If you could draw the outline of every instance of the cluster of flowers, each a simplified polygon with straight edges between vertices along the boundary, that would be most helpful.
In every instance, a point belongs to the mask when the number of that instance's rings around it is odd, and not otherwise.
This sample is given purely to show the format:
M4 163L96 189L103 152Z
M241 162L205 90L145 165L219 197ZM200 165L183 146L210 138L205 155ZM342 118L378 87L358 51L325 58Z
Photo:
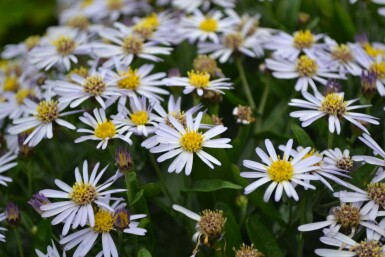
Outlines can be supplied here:
M381 96L385 96L385 45L378 43L372 44L362 36L353 43L339 44L324 34L314 34L308 30L295 32L291 35L277 30L258 27L259 16L239 15L234 10L236 0L186 0L158 1L158 5L171 5L176 8L158 12L144 1L126 0L96 0L92 1L63 1L59 18L60 26L49 28L44 36L32 36L19 44L6 46L1 57L7 60L0 70L0 121L5 129L8 152L0 158L0 173L13 168L18 154L26 154L43 140L54 137L53 125L59 125L80 134L75 143L91 140L98 142L97 149L105 150L112 139L121 140L128 145L133 145L132 136L145 138L141 145L152 153L162 153L157 159L159 163L173 158L167 172L192 173L194 154L210 168L222 164L204 148L231 148L230 139L218 137L228 129L213 115L211 124L204 124L202 120L206 112L200 103L184 111L181 107L181 97L174 97L167 88L176 86L183 87L183 94L214 100L232 88L232 83L217 66L216 59L222 64L242 55L253 58L262 57L266 50L273 53L264 61L274 77L281 79L298 79L294 87L306 99L292 99L289 105L306 109L292 112L289 116L301 119L303 128L326 115L330 133L341 133L341 119L347 120L366 133L359 139L384 158L385 153L369 135L367 124L379 124L378 119L370 115L351 111L371 105L352 105L359 99L345 100L339 82L329 79L344 79L348 76L361 76L364 95L370 97L377 91ZM307 189L315 189L311 181L320 181L333 192L330 181L356 192L335 192L344 204L333 209L326 222L300 226L299 230L304 231L329 226L321 240L327 244L339 246L343 256L342 248L353 249L357 254L370 248L383 251L379 244L380 237L385 235L385 223L375 221L384 214L378 208L383 206L384 185L380 182L385 176L381 168L366 192L343 180L349 176L354 160L385 167L385 160L367 156L350 157L348 150L328 149L320 153L306 146L293 149L293 139L280 148L283 152L282 158L268 139L265 143L268 154L258 147L255 151L263 163L247 160L242 163L245 167L255 171L241 172L241 177L258 179L245 188L245 195L269 182L263 201L269 201L275 189L274 201L280 201L283 194L299 201L295 187L299 185ZM94 166L89 176L88 162L84 161L82 171L75 169L75 181L71 186L56 178L55 183L60 190L46 189L34 195L30 203L44 218L53 217L52 225L63 224L61 243L67 251L77 246L73 256L86 256L101 234L103 250L96 256L118 256L118 252L110 232L117 230L143 236L146 232L136 220L144 218L144 214L129 215L123 198L111 197L111 194L125 191L125 189L108 189L122 175L119 170L103 183L99 182L108 167L99 170L99 162ZM137 65L137 60L148 62L161 62L164 55L170 55L175 47L186 40L197 47L198 53L210 56L198 56L184 78L178 71L154 72L155 64ZM198 222L198 231L194 238L198 243L208 241L208 245L222 237L225 219L220 211L204 211L201 216L174 204L174 209L185 214ZM239 105L233 110L238 122L245 124L253 122L252 109ZM367 243L357 243L351 239L364 226L367 230ZM220 228L213 234L205 232L204 226L208 221ZM65 116L79 114L80 124L75 125L65 120ZM322 256L338 255L336 250L319 250L315 252ZM48 248L48 256L59 255L54 245ZM0 184L6 185L12 179L0 175ZM254 252L256 256L262 256L251 247L241 246L242 250ZM321 93L316 83L326 86L325 92ZM58 198L64 201L52 202L47 198ZM86 227L68 235L69 230ZM0 222L8 215L0 214ZM307 92L309 84L313 93ZM37 250L39 257L45 255ZM126 159L125 153L118 153ZM0 234L0 241L6 238ZM166 110L163 102L168 102Z

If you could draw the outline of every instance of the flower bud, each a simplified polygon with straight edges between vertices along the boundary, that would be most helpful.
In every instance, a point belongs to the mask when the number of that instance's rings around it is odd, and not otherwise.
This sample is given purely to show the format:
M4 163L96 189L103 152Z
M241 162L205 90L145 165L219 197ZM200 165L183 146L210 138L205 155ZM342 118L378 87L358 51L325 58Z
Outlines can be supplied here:
M32 197L28 202L35 210L36 211L41 215L44 211L43 212L40 208L41 206L46 204L51 203L48 199L47 197L40 193L39 193L32 195Z
M127 173L132 170L134 164L132 159L131 155L126 149L120 148L115 153L115 164L121 173Z
M114 223L114 227L119 230L123 230L127 228L128 228L130 221L130 216L129 211L123 208L120 208L116 210L113 217Z
M11 226L16 227L20 222L20 212L19 208L15 203L11 202L9 202L5 210L5 212L6 218L9 223Z

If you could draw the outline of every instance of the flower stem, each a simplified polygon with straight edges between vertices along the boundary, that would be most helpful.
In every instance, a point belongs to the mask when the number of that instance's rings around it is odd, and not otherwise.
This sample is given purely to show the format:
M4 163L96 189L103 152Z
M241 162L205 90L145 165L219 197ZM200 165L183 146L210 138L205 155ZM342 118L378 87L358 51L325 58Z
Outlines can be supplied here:
M19 232L18 231L16 228L14 228L16 239L19 251L20 257L24 257L24 251L23 253L22 243Z
M118 252L123 255L122 248L123 239L122 236L122 232L120 229L118 232Z
M33 188L33 184L32 167L31 168L32 164L31 160L30 159L27 164L27 168L28 182L28 197L31 197L32 196Z
M256 105L252 96L252 91L251 93L250 87L247 80L243 66L240 58L236 58L236 64L239 72L243 87L243 89L249 104L253 111L257 110L256 109Z
M259 117L257 118L255 126L255 132L259 132L261 130L263 114L264 114L264 111L269 94L270 90L270 77L268 73L266 76L266 81L262 95L259 105L257 113Z
M150 159L153 166L159 179L162 186L162 188L164 192L167 196L171 202L172 203L174 203L175 202L172 196L172 195L168 189L166 185L164 177L155 159L153 154L151 153L149 153Z
M125 179L127 192L127 196L128 206L132 207L130 205L132 201L132 195L130 183L130 178L129 174L131 173L127 173L126 175L125 173ZM134 172L134 170L133 170L129 172Z
M305 223L305 216L306 206L305 197L302 197L300 203L300 223L301 225ZM299 235L299 239L298 248L297 257L301 257L303 256L304 240L303 232L302 231Z
M328 146L327 144L328 148L328 149L332 149L333 143L333 138L334 134L330 132L329 131L328 138Z

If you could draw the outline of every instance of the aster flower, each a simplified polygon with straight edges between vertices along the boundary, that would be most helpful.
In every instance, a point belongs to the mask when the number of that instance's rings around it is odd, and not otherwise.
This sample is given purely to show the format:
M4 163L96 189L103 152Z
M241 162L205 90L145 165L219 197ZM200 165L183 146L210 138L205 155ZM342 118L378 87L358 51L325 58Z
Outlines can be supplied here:
M338 148L334 148L336 149L329 149L322 152L322 155L324 155L323 160L323 164L325 168L329 168L333 170L339 170L343 171L347 173L351 172L353 167L353 161L351 156L349 150L345 149L343 152Z
M378 92L381 96L385 96L385 62L383 58L385 54L385 50L384 49L382 54L375 58L373 58L367 55L361 53L361 58L359 59L358 60L361 66L363 66L365 70L374 74L376 79L375 80L375 84Z
M89 46L85 45L86 39L85 35L79 34L77 30L70 30L61 28L56 31L51 33L47 38L42 39L40 44L32 49L29 54L29 61L37 66L37 68L42 69L48 70L55 65L61 67L59 66L64 66L66 70L69 70L71 66L71 62L76 63L78 62L76 55L83 55L89 53Z
M112 209L99 208L95 214L94 218L95 222L93 226L75 232L61 239L60 244L64 245L64 251L70 250L77 245L77 248L73 254L73 257L79 257L86 256L100 235L102 239L102 244L103 250L96 256L99 257L103 256L106 257L118 257L119 255L116 246L110 232L115 231L114 224L117 221L114 217L114 212L119 211L119 200L112 205ZM130 215L127 219L129 222L128 227L122 230L122 232L135 235L144 236L147 230L139 227L139 222L135 221L147 216L144 214L137 214L135 215Z
M302 225L298 227L298 230L303 232L317 230L326 227L330 227L324 231L326 235L332 237L337 233L341 231L346 234L352 237L363 227L369 230L372 230L384 236L385 234L385 230L382 228L372 219L366 214L364 214L365 210L366 209L362 208L360 203L356 203L348 204L343 203L337 207L333 207L330 211L328 216L326 217L326 221L323 221L307 224Z
M385 173L383 169L379 168L376 175L367 186L366 191L356 187L352 189L356 192L350 192L342 191L334 194L334 196L339 197L341 201L352 203L363 203L362 212L363 215L367 215L372 220L376 219L379 215L379 211L385 209L385 182L383 181L385 178Z
M196 227L197 232L193 235L193 239L197 244L193 252L193 257L199 251L198 247L201 242L207 246L212 247L216 241L220 241L224 233L224 227L226 219L223 215L223 211L219 210L214 211L207 209L203 211L200 215L189 210L179 205L174 204L172 207L174 210L179 212L196 221L197 222Z
M59 102L69 104L71 108L77 107L82 103L88 99L93 98L98 102L103 109L106 109L107 106L113 102L113 96L120 96L120 92L116 92L116 87L112 86L112 85L117 83L118 79L106 81L106 71L98 72L92 69L87 77L83 77L75 73L70 76L72 82L62 81L58 80L49 82L49 85L52 85L54 92L59 95Z
M180 30L182 35L192 43L198 40L200 42L206 41L209 39L215 43L219 43L219 39L218 34L232 29L235 22L232 18L223 18L223 15L221 11L213 11L205 15L199 10L195 10L192 16L185 17L182 21Z
M324 243L333 246L337 246L339 249L316 249L315 252L317 255L327 257L333 256L334 257L351 257L374 256L381 256L385 254L385 249L380 241L381 236L373 231L367 233L366 239L359 242L357 242L353 239L343 234L338 233L332 237L334 238L326 237L321 237L320 240Z
M361 108L369 107L372 105L357 105L353 106L351 105L360 99L356 99L345 101L344 98L344 93L330 93L325 96L322 95L318 92L316 90L314 96L307 92L302 92L303 97L307 100L296 99L292 99L289 105L304 108L309 110L296 111L289 113L291 117L299 118L302 123L302 127L306 127L313 123L316 120L327 115L328 119L328 125L330 133L335 133L340 134L341 128L340 119L344 119L350 122L367 133L369 133L367 129L359 122L364 121L373 124L378 125L379 123L375 117L365 114L350 112L353 110Z
M193 158L195 154L212 169L214 169L213 163L220 166L221 164L218 160L203 150L205 147L212 148L233 148L229 143L231 139L225 138L212 139L227 130L227 128L221 125L215 126L204 133L199 131L203 114L203 112L199 112L194 122L191 113L186 113L186 122L185 126L173 116L169 115L169 121L173 127L170 126L163 123L160 123L156 132L159 145L151 149L151 153L159 153L166 152L157 159L158 163L177 156L168 168L168 172L173 172L180 173L184 167L185 169L185 173L187 176L191 173L193 164Z
M305 180L316 180L317 178L307 173L319 168L315 165L323 159L317 156L311 156L304 159L303 157L310 152L311 148L307 147L296 155L293 159L289 159L292 148L293 141L291 138L287 143L284 152L283 157L278 156L270 140L266 138L265 143L269 156L259 147L256 148L256 154L260 157L264 164L249 160L243 160L243 166L256 171L245 172L241 172L241 177L250 178L257 178L257 180L249 185L245 189L245 194L248 194L264 184L271 182L264 195L264 201L267 202L270 198L274 190L276 189L275 196L275 201L279 201L281 198L284 190L288 197L293 197L294 200L298 201L299 199L298 195L293 185L293 182L306 188L314 189L316 188Z
M121 124L119 124L113 120L107 119L104 109L94 109L93 111L94 117L90 114L86 112L79 118L82 122L89 126L93 127L93 130L87 129L82 128L77 130L77 132L86 133L90 135L82 136L75 140L75 143L79 143L88 140L93 140L100 141L97 146L97 149L102 148L103 150L106 149L109 140L112 139L118 138L130 144L132 144L130 137L132 133L126 133L126 135L122 135L125 131Z
M286 59L289 61L293 61L298 58L301 53L305 53L307 55L311 55L313 51L317 48L322 47L322 45L316 43L324 36L321 34L315 35L309 30L301 30L293 33L293 35L280 31L278 34L271 37L270 41L266 42L265 48L273 51L273 57L279 59Z
M75 129L75 126L68 122L60 118L61 117L72 114L79 111L62 112L67 106L66 104L60 103L56 100L51 99L48 93L45 98L38 103L36 103L26 97L24 101L26 107L24 112L29 115L29 116L13 120L14 126L10 127L8 130L9 133L15 135L28 130L33 129L33 133L32 131L23 143L31 147L35 146L44 138L52 139L53 135L53 122L57 123L58 125L63 126L69 129Z
M147 99L144 97L139 98L135 95L132 97L130 97L130 110L124 107L123 107L118 115L113 116L113 121L120 127L122 133L128 131L137 135L143 135L146 137L154 132L157 125L157 116L152 113L153 102L147 106Z
M179 9L183 10L188 13L192 13L193 12L199 8L202 8L203 10L207 10L210 8L210 4L214 4L225 8L234 8L236 0L198 0L194 1L184 0L172 0L172 2L173 6Z
M83 167L83 172L82 176L78 167L75 170L75 174L76 180L75 184L71 187L67 184L59 179L55 179L55 183L61 190L44 189L38 192L48 198L55 198L66 199L62 201L44 204L39 208L44 212L40 215L44 218L56 216L51 222L54 226L64 221L64 226L62 231L62 235L66 235L71 227L74 229L79 226L85 226L87 222L93 228L95 224L95 219L94 206L102 207L112 211L114 210L109 205L104 203L102 200L106 198L109 194L126 191L126 189L119 189L105 190L115 182L115 176L98 185L98 183L106 170L108 166L104 167L99 173L98 171L100 163L96 163L90 177L88 171L88 162L84 160Z
M317 87L314 81L316 81L324 85L328 84L326 78L345 79L345 75L337 73L337 70L334 70L322 63L313 55L302 55L295 60L288 61L283 59L266 59L266 67L273 71L272 75L277 78L282 79L291 79L298 78L298 79L294 87L296 91L307 91L308 85L310 85L313 91L317 91Z
M31 50L35 47L39 45L41 37L37 35L32 35L34 36L30 36L23 41L23 42L16 44L10 44L5 46L4 50L1 54L1 57L5 59L10 59L21 56L24 56Z
M162 72L158 73L150 74L154 67L154 65L150 64L145 64L137 69L133 69L130 67L127 69L123 69L123 67L117 67L118 73L109 70L108 77L112 80L116 81L117 91L121 94L119 97L118 108L125 105L128 97L135 95L139 95L154 100L161 101L164 99L159 95L167 95L170 93L166 90L159 87L164 85L163 78L166 77L166 73Z
M0 157L0 174L16 166L17 164L17 162L11 162L17 158L17 155L15 155L11 152L8 152ZM12 179L6 176L0 175L0 184L7 186L7 182L12 182Z
M169 86L180 86L184 87L183 94L189 94L195 90L199 96L203 95L205 91L212 91L218 93L224 94L223 89L227 90L232 89L232 83L229 83L229 78L223 78L212 80L210 80L210 74L205 71L203 72L192 70L187 73L189 77L173 77L165 79L164 78L164 82Z
M363 161L371 164L380 166L385 167L385 151L379 146L377 142L367 134L363 134L363 135L359 137L360 140L374 151L375 155L380 155L383 159L378 158L376 157L360 155L354 156L353 159L355 161Z
M39 250L37 249L35 249L35 251L38 257L61 257L61 256L65 257L66 255L64 251L62 256L60 254L57 249L53 240L51 240L52 244L52 247L50 244L47 248L47 254L45 254Z
M33 99L33 98L37 97L39 98L38 90L35 88L31 88L21 87L15 92L6 92L2 95L5 99L5 101L4 102L0 102L0 119L4 119L4 118L8 117L11 119L17 119L21 117L24 113L25 106L24 101L27 98Z

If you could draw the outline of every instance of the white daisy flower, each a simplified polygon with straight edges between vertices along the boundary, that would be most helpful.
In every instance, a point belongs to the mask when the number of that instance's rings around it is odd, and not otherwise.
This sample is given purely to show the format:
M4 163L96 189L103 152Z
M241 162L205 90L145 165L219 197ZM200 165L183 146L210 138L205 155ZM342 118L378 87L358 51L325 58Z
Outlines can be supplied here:
M340 231L352 237L363 227L367 229L372 230L384 236L385 236L385 230L382 228L372 219L366 214L364 214L365 210L361 208L361 204L357 203L348 204L342 203L341 206L334 207L330 210L330 214L326 217L326 221L322 221L313 223L305 224L298 227L298 230L304 232L316 230L327 227L331 228L324 230L325 234L332 237L333 236Z
M17 162L11 162L17 158L17 155L15 155L11 152L8 152L0 157L0 174L16 166L17 166ZM12 182L12 179L6 176L0 175L0 184L7 186L7 182Z
M180 29L182 35L192 43L198 40L200 42L206 41L209 39L215 43L219 43L218 33L222 33L226 31L233 30L235 21L228 17L223 19L223 13L217 10L209 13L205 15L199 10L195 10L192 16L188 16L183 18Z
M84 160L83 167L83 175L82 177L78 167L76 167L75 172L76 182L72 187L59 179L55 179L55 183L61 190L44 189L39 192L48 198L55 198L66 199L63 201L43 204L40 209L44 212L40 215L44 218L56 216L51 222L54 226L64 221L64 226L61 234L66 236L71 226L73 230L79 226L85 226L87 222L92 228L96 225L95 221L94 206L103 207L112 211L114 210L102 201L109 194L126 191L126 189L119 189L105 190L115 182L115 175L103 183L98 185L98 183L108 166L104 167L98 174L99 163L95 164L90 177L88 171L88 162Z
M332 237L334 238L326 237L320 237L321 242L329 245L338 247L338 249L316 249L315 252L317 255L327 257L352 257L375 256L383 256L385 253L385 249L380 241L381 236L373 231L367 232L366 239L359 242L357 242L353 239L343 234L338 233Z
M352 171L353 167L353 162L352 158L348 149L346 149L342 152L339 148L334 148L336 149L329 149L322 152L322 155L324 155L323 160L323 164L325 168L329 168L333 170L340 170L349 173Z
M79 34L77 30L63 30L59 29L57 33L53 33L47 38L41 39L41 44L32 49L29 54L29 61L37 66L37 68L42 69L48 70L55 65L61 67L59 66L64 66L67 71L71 68L71 62L76 63L78 62L76 55L83 55L89 53L89 47L85 43L86 39L85 35Z
M295 60L290 61L279 59L266 59L266 67L273 71L272 75L277 78L282 79L291 79L298 78L298 79L295 85L295 91L307 91L308 85L310 85L313 91L317 91L317 87L314 81L316 81L324 85L328 84L327 83L327 78L344 79L346 78L345 75L336 73L338 70L333 70L329 67L326 66L313 56L302 55Z
M1 57L5 59L10 59L21 56L25 56L26 54L40 43L40 36L36 35L32 36L30 36L27 38L22 42L18 44L14 44L6 45L3 52L1 53Z
M335 133L340 134L341 130L341 126L340 119L344 119L350 122L365 132L369 133L367 129L359 122L362 121L377 125L380 123L376 120L379 119L369 115L353 112L350 111L352 110L369 107L372 105L357 105L353 106L351 105L359 100L359 99L344 101L344 93L330 93L325 96L322 95L318 92L316 90L314 96L307 92L302 92L303 97L307 100L297 99L292 99L289 105L304 108L309 110L296 111L290 113L290 117L298 118L302 123L302 127L307 127L319 118L326 116L328 117L328 125L330 133Z
M5 99L5 101L4 102L0 102L0 119L5 119L3 118L8 117L11 119L17 119L21 117L24 113L24 109L26 108L24 102L25 98L29 98L32 99L36 97L40 100L40 93L36 87L31 88L27 87L21 87L15 92L6 92L2 95Z
M116 201L112 206L113 208L105 209L101 208L95 213L94 220L94 226L77 231L61 239L59 243L64 245L64 251L70 250L77 245L77 248L73 254L73 257L81 257L86 256L93 246L100 235L102 242L102 246L103 250L96 257L118 257L119 255L117 248L111 235L111 232L115 230L114 226L115 220L115 210L116 212L119 201ZM129 215L127 212L128 216L127 219L129 222L127 228L123 229L122 232L135 235L144 236L147 230L139 227L139 223L137 220L147 216L144 214Z
M6 219L6 217L5 213L0 213L0 222ZM6 236L0 233L0 238L0 242L6 242L5 237ZM0 227L0 232L3 231L5 231L8 230L2 227Z
M51 240L52 244L52 247L50 244L47 248L47 254L42 253L40 250L36 249L35 250L36 253L38 257L66 257L65 251L61 256L57 249L53 240Z
M158 162L162 162L173 157L177 156L168 168L168 172L173 172L180 173L184 167L185 173L188 177L192 170L194 153L205 163L212 169L214 169L213 163L220 166L221 164L218 160L203 150L205 147L212 148L233 148L229 143L231 140L227 138L212 139L227 130L227 128L221 125L215 126L204 133L199 131L203 114L203 112L199 112L194 123L191 113L186 113L186 123L184 127L180 121L179 121L171 115L169 117L169 121L173 127L170 126L163 123L160 123L156 132L159 145L149 150L153 153L159 153L166 152L158 158Z
M144 97L139 98L135 95L130 98L130 110L124 107L123 107L118 115L112 116L115 123L120 127L122 133L128 131L137 135L143 135L146 137L154 132L156 128L158 116L152 113L152 110L154 103L150 103L147 107L147 99Z
M213 4L226 8L234 8L236 0L197 0L193 1L187 0L172 0L172 2L173 6L179 9L183 10L188 13L191 13L201 8L204 10L208 10L209 9L211 4Z
M212 247L216 241L221 240L224 233L224 227L226 219L223 215L223 211L219 210L212 211L208 209L204 210L200 215L189 210L179 205L174 204L172 207L174 210L179 212L196 221L197 222L196 227L196 232L193 236L193 241L197 243L195 248L191 257L195 256L198 251L199 244L202 243L207 246Z
M32 134L31 132L24 142L24 143L31 147L35 146L44 138L52 139L53 135L53 122L57 123L58 125L63 126L69 129L76 129L74 125L60 118L61 117L78 112L79 111L61 112L66 108L67 104L60 103L56 100L51 99L48 93L44 100L42 100L38 103L36 103L26 97L24 101L26 107L25 109L25 113L31 116L29 116L13 120L14 126L10 127L8 130L9 133L15 135L33 128Z
M150 41L146 42L140 35L135 34L131 34L127 35L119 31L112 29L107 30L103 30L99 33L101 37L107 39L111 42L110 44L104 43L92 43L92 50L98 57L110 59L103 64L104 67L110 67L116 64L114 63L119 63L123 66L129 66L136 57L157 62L161 61L163 60L156 55L170 55L172 48L168 47L158 46L156 41Z
M189 94L195 90L199 96L203 95L205 91L211 91L219 93L224 94L223 89L227 90L232 89L232 83L228 82L230 78L223 78L212 80L210 80L210 74L204 71L204 72L193 70L187 73L188 77L173 77L164 79L164 83L168 86L181 86L186 88L183 91L184 94Z
M121 94L119 97L118 108L126 105L127 98L134 95L140 95L153 100L161 101L164 99L159 95L167 95L170 93L166 90L159 87L164 85L163 78L166 77L166 73L162 72L158 73L150 74L154 67L154 65L150 64L145 64L137 69L133 69L129 66L128 69L123 69L123 67L117 67L118 72L108 71L107 76L107 80L110 79L116 81L117 91Z
M356 187L352 188L357 192L350 192L342 191L334 194L334 196L339 197L341 201L349 203L364 203L362 210L362 214L368 216L371 220L375 220L379 215L379 210L385 210L385 182L383 181L385 178L385 172L381 167L377 172L376 176L373 178L371 182L367 184L367 188L366 191Z
M355 161L363 161L369 163L373 165L377 165L383 167L385 167L385 151L379 146L377 142L367 134L364 134L358 138L369 147L373 150L375 155L379 155L384 159L377 158L377 157L358 155L353 157L354 162Z
M160 116L156 119L158 123L164 123L172 127L172 125L168 118L170 114L171 115L179 121L185 128L186 124L186 113L190 113L192 115L202 108L202 105L197 105L189 109L185 112L181 110L181 97L180 97L175 101L173 96L172 95L169 97L167 113L160 104L161 103L157 103L154 105L154 109L159 115ZM157 145L158 143L156 139L158 135L155 135L151 137L142 142L141 146L145 147L145 148L149 149Z
M59 102L69 104L71 108L77 107L82 103L88 99L93 98L98 102L103 109L106 109L107 106L113 102L113 96L120 96L120 92L116 92L116 87L111 85L116 84L117 80L106 81L106 75L107 69L100 72L94 71L96 70L91 70L88 76L85 78L77 74L71 74L71 82L63 81L58 80L49 82L52 86L55 93L59 95Z
M295 31L293 35L280 31L278 34L271 37L270 41L266 42L265 47L266 49L274 51L272 56L277 59L286 59L292 62L296 60L301 53L306 53L304 54L309 55L317 48L322 47L322 45L316 42L324 36L321 34L315 35L309 30L301 31Z
M77 130L77 132L90 134L88 135L79 137L75 140L75 144L89 140L93 140L100 141L97 146L97 149L101 148L104 150L107 146L110 139L118 138L126 142L131 145L132 143L130 137L132 133L127 133L124 136L123 134L126 130L122 126L122 125L117 123L116 121L107 119L104 109L94 109L93 111L94 117L90 114L86 112L79 118L82 122L89 126L94 130L81 128Z
M310 152L311 148L309 147L306 148L293 158L289 159L292 148L293 141L291 138L287 143L284 152L283 157L278 156L270 140L266 138L265 143L269 156L259 147L256 148L256 154L260 157L264 164L249 160L243 160L243 166L256 171L244 172L239 173L241 177L250 178L257 178L257 180L249 185L245 189L245 194L249 194L259 187L266 183L271 182L264 195L264 201L267 202L270 198L274 190L276 189L275 196L275 201L277 202L281 199L283 191L285 191L286 195L297 201L300 199L293 185L293 182L306 188L315 189L315 187L306 181L311 180L316 180L317 178L307 173L319 168L315 165L323 159L317 156L313 156L303 159L304 156Z

